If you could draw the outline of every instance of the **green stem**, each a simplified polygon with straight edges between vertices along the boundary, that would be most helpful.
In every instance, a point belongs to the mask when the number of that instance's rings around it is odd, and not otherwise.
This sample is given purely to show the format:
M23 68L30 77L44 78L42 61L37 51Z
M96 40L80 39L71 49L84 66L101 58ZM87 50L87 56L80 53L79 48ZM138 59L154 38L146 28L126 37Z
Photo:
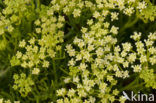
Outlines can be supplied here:
M37 9L40 9L40 0L37 0L36 4L37 2Z
M28 96L28 99L32 101L35 101L35 99L31 97Z
M145 83L144 82L142 83L132 87L130 88L137 88L143 86Z
M126 29L131 27L138 21L138 17L136 17L133 21L129 20L124 26L125 27L121 28L119 32L121 33Z
M69 75L69 73L62 68L58 68L66 74Z
M53 68L55 81L55 84L57 84L57 73L56 68L55 61L56 60L52 59Z
M36 96L36 103L39 103L39 98L40 97Z
M120 89L120 91L127 90L134 87L132 86L137 84L136 83L138 80L138 78L135 79L135 80L125 87Z

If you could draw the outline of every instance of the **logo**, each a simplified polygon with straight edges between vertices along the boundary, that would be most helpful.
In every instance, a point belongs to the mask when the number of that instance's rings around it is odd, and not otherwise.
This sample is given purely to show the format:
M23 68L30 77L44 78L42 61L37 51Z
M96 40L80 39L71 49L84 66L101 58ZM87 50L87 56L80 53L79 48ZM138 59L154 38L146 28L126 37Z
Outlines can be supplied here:
M145 94L141 94L139 91L136 95L133 91L131 91L131 95L129 97L128 94L124 91L123 90L123 95L127 100L132 101L154 101L154 94L147 94L149 95Z

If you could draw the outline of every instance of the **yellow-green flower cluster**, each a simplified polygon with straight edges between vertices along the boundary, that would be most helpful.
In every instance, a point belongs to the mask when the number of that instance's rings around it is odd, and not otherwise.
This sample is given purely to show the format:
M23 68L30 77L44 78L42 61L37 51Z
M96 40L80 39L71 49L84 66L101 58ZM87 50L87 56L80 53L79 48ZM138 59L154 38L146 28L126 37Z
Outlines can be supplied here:
M27 11L27 8L30 7L26 5L30 5L31 1L29 0L16 0L12 1L8 0L5 0L4 3L7 7L2 11L3 13L7 15L11 14L15 14L20 12L21 13Z
M57 0L53 0L51 1L52 7L51 9L55 12L62 12L62 10L64 14L69 15L73 15L74 18L79 17L80 17L82 8L84 8L85 4L84 6L84 1L82 0L72 0L74 1L68 0L61 0L63 1Z
M54 15L54 10L53 12L52 6L51 8L47 8L49 9L43 12L47 12L43 14L40 14L39 20L38 18L35 22L34 22L36 26L36 33L39 34L48 34L52 36L53 36L53 38L61 40L58 42L63 42L62 36L64 35L59 35L61 31L62 32L63 32L62 29L64 26L65 20L64 16L59 15L59 16Z
M59 89L55 87L58 98L56 99L57 103L106 103L119 101L119 102L123 103L127 100L120 94L120 87L116 86L123 80L130 77L132 73L134 74L138 74L139 79L143 79L146 84L146 87L156 88L154 69L156 62L156 49L155 45L156 39L156 32L148 34L148 39L142 40L142 32L134 32L134 34L130 36L132 42L119 43L117 38L120 38L120 32L122 36L124 30L133 25L140 18L144 20L149 20L153 21L156 17L155 12L155 7L147 0L52 0L49 6L41 5L36 1L26 0L13 0L15 1L5 0L4 2L6 7L0 14L0 36L6 32L12 33L16 29L16 25L18 25L28 20L30 24L28 27L32 29L28 33L30 37L24 39L19 42L19 48L16 54L10 62L13 67L19 65L23 68L29 68L27 73L31 73L28 77L23 73L19 75L17 74L14 75L14 89L19 91L22 96L25 97L32 91L34 83L32 76L36 75L35 80L40 78L40 80L44 79L48 81L43 83L44 87L39 86L39 90L46 92L52 89L46 86L50 84L48 77L54 74L54 82L57 83L58 78L56 72L57 72L56 68L61 61L59 61L57 65L57 60L62 52L67 52L68 56L67 59L69 63L63 67L69 66L69 73L62 69L62 63L60 67L63 72L70 75L64 78L65 84L70 85L69 88L63 87ZM45 78L38 74L44 69L52 68L54 71L47 73ZM119 19L125 17L129 19L122 29L122 22L125 21ZM34 96L37 102L41 99L42 102L42 95ZM144 14L154 8L151 12L146 15ZM35 88L37 92L32 95L38 95L37 87ZM49 80L52 82L50 86L53 86L53 80ZM34 14L38 15L37 17L33 18ZM72 39L70 40L66 42L66 39ZM50 93L47 95L52 97ZM4 101L0 99L0 103ZM121 22L121 25L116 23ZM56 86L60 86L58 83ZM30 11L35 9L35 11ZM133 22L133 17L135 18ZM75 38L75 33L77 33Z
M153 21L155 20L156 14L156 6L152 5L153 4L148 4L147 8L145 9L141 12L140 11L140 16L139 16L143 21L144 19L144 23L145 21L147 24L148 20Z
M61 46L57 44L64 42L63 41L64 32L61 30L59 30L63 27L63 23L65 20L63 16L59 16L59 18L57 18L51 15L45 16L47 15L41 15L41 19L39 19L35 21L36 29L36 33L38 34L42 34L41 39L37 39L33 38L28 41L28 43L27 44L25 40L23 40L19 43L19 47L22 48L23 51L25 51L24 53L19 51L17 52L16 57L16 58L20 60L21 66L24 68L35 68L32 70L32 74L37 74L41 71L39 69L40 67L44 68L48 68L50 64L48 60L47 59L48 57L53 58L56 56L56 52L61 50ZM48 9L47 11L48 13L50 9Z
M140 77L141 78L145 81L146 85L146 87L153 87L151 88L156 89L156 81L155 83L156 79L156 78L154 74L154 69L147 68L145 69L141 72Z
M156 64L155 59L155 54L156 48L154 47L154 43L156 39L156 33L150 33L147 40L144 40L145 43L144 43L140 40L141 38L141 33L134 32L134 35L131 35L131 39L132 37L135 41L136 51L134 51L134 45L132 48L132 44L127 42L122 44L123 51L119 50L117 54L118 55L124 59L122 60L121 58L121 62L123 66L123 68L125 68L129 67L133 68L133 71L136 72L140 72L141 70L142 69L149 66L150 63L150 65L154 65ZM137 65L136 63L137 61Z
M40 72L39 68L48 68L50 64L47 58L54 58L56 54L56 51L59 51L61 48L62 47L58 45L56 46L55 42L52 41L55 41L53 37L49 35L44 35L42 39L38 40L37 40L34 38L30 39L27 43L25 40L22 40L19 44L20 49L21 47L21 53L19 50L16 54L16 58L20 61L20 65L24 68L30 68L30 70L32 73L33 74L38 74ZM62 32L59 34L57 35L64 35L62 34L61 34ZM53 48L56 47L57 47L57 49Z
M11 32L15 29L14 28L11 24L12 21L8 19L4 16L2 15L4 14L0 13L0 18L1 16L0 21L0 35L4 34L6 31Z
M67 100L71 102L76 99L80 102L85 101L91 102L90 97L94 95L94 102L97 98L101 98L101 102L105 100L105 102L104 103L109 101L113 102L115 99L115 95L111 94L112 88L113 86L117 84L117 82L116 78L125 78L129 77L129 72L132 68L134 73L135 72L141 72L140 77L144 79L147 86L148 87L150 87L155 88L156 84L155 83L155 77L153 74L153 69L149 70L151 69L147 68L151 65L155 65L156 63L156 48L153 44L155 43L156 39L156 32L152 33L150 33L147 40L144 40L145 44L140 40L141 38L141 33L134 32L134 35L130 36L135 40L136 50L134 52L134 48L131 43L127 42L122 44L122 48L120 48L120 46L115 45L117 41L116 39L111 36L106 34L100 35L102 36L99 35L102 24L98 27L97 24L91 25L91 30L89 31L84 32L81 39L76 37L74 40L74 48L76 45L79 49L75 50L71 44L67 45L66 48L67 52L71 58L68 65L70 70L70 78L71 76L70 83L71 81L74 85L75 83L76 88L72 88L68 90L63 89L59 90L58 91L58 96L63 96L64 98L65 99L60 99L59 98L58 103L62 103L59 101L63 101L65 102ZM105 30L110 31L106 28L102 28ZM72 89L72 97L70 91L71 91ZM96 86L96 91L95 89ZM85 100L83 99L86 98Z
M32 77L27 77L26 74L22 73L20 75L16 74L13 76L14 80L14 84L15 83L13 86L14 90L18 90L23 97L27 96L29 92L30 93L32 89L32 87L34 84L34 83L31 78Z
M155 48L153 45L155 41L155 33L150 33L149 38L143 42L140 41L141 33L133 32L135 33L131 37L135 40L136 50L135 49L130 42L124 42L121 46L116 44L117 40L115 37L118 33L119 28L111 24L114 20L118 20L118 15L119 15L118 11L112 11L114 12L108 11L112 9L114 10L118 9L126 15L131 16L135 13L138 15L147 8L147 4L145 1L141 1L129 0L130 1L122 0L96 0L96 4L89 1L83 1L79 0L85 4L84 7L89 7L92 13L92 17L98 21L94 22L93 18L87 21L88 26L81 29L82 35L80 38L76 37L73 42L73 44L69 44L65 47L67 52L71 58L68 64L70 72L70 77L67 77L65 80L66 83L72 83L76 86L67 90L67 89L63 88L57 91L58 96L63 97L57 100L58 103L78 102L79 103L83 102L88 103L93 103L97 101L103 102L101 103L114 102L115 100L119 100L120 102L124 102L125 98L121 97L118 99L117 97L118 93L114 94L111 92L115 91L119 91L117 89L113 90L112 88L118 83L117 79L122 78L124 79L130 76L129 72L132 70L136 73L141 72L145 67L149 65L148 62L149 60L150 65L154 65L156 61L152 58L155 58ZM82 11L79 9L73 9L73 17L78 17ZM69 11L67 12L70 13L70 9L67 4L65 11ZM110 16L110 22L105 22L105 19ZM74 6L75 5L74 1L69 3Z
M26 17L28 19L33 18L30 16L32 11L31 10L33 9L32 2L29 0L5 0L4 3L4 5L7 7L1 11L3 12L0 12L0 35L4 34L6 32L13 33L14 28L15 30L14 26L20 25L22 21L22 19Z
M12 102L9 100L5 100L2 98L0 98L0 103L20 103L20 101L16 101Z
M72 89L67 90L63 88L57 91L58 95L64 97L63 99L60 99L56 102L61 103L65 103L68 101L72 103L75 101L80 102L93 103L95 102L98 97L102 103L110 101L112 102L116 100L115 96L118 95L118 90L114 89L114 91L112 87L117 84L116 76L117 77L125 78L129 76L129 74L127 70L122 70L119 66L119 64L124 62L124 59L117 54L119 54L117 48L115 48L115 53L113 53L117 55L113 55L112 50L113 46L115 46L117 39L108 34L112 32L107 28L109 28L109 24L108 22L104 23L99 22L95 23L94 23L90 24L90 26L89 30L83 27L81 31L82 31L82 38L75 37L74 42L73 40L74 45L70 44L66 46L66 50L69 55L71 59L68 64L70 71L70 79L68 82L70 81L71 83L75 84L75 88L70 88ZM73 48L78 46L77 50ZM131 47L128 49L127 50L131 50ZM116 92L117 93L112 93L113 91Z
M19 43L19 47L23 48L25 51L25 53L23 53L19 51L17 52L16 56L21 62L21 66L24 68L31 68L29 69L34 68L40 66L41 63L42 66L40 67L47 67L49 66L49 62L45 60L46 56L45 57L46 48L43 47L39 48L37 42L36 44L36 40L37 39L33 38L29 40L28 43L24 42L26 41L24 40Z

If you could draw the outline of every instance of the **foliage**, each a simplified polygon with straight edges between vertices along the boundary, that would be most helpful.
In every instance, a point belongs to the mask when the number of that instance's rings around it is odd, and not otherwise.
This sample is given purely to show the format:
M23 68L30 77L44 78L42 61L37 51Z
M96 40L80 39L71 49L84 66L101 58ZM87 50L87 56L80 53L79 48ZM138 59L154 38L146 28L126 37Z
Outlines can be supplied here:
M152 93L156 88L156 30L156 4L155 0L0 0L0 103L82 103L114 103L119 102L123 103L127 101L122 95L122 90L148 93Z

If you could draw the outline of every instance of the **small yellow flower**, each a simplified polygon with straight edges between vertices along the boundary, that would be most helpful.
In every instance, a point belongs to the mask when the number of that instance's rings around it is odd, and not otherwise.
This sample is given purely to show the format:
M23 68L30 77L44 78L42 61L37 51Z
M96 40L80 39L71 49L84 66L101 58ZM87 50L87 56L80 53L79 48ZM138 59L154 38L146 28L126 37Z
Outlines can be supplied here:
M93 15L94 18L98 18L100 15L100 13L96 11L95 11Z
M29 43L33 45L35 42L35 38L33 38L29 40Z
M119 28L114 26L113 25L110 31L110 32L114 34L118 34L118 30Z
M81 10L79 9L74 9L73 13L74 17L79 17L81 12Z
M26 43L25 40L21 40L23 41L21 41L20 40L19 47L25 47Z
M22 53L18 51L17 50L16 56L18 59L22 57Z
M14 103L20 103L20 101L14 101Z
M41 28L36 28L36 33L41 33Z
M48 68L49 66L49 62L48 61L44 61L43 63L43 67L44 67Z
M40 71L38 68L34 68L32 72L32 74L38 75Z
M36 26L40 25L40 20L39 19L35 21L35 25L38 25Z
M0 103L3 103L3 99L4 98L0 99Z
M14 30L13 26L11 25L9 26L8 27L8 31L11 32Z

